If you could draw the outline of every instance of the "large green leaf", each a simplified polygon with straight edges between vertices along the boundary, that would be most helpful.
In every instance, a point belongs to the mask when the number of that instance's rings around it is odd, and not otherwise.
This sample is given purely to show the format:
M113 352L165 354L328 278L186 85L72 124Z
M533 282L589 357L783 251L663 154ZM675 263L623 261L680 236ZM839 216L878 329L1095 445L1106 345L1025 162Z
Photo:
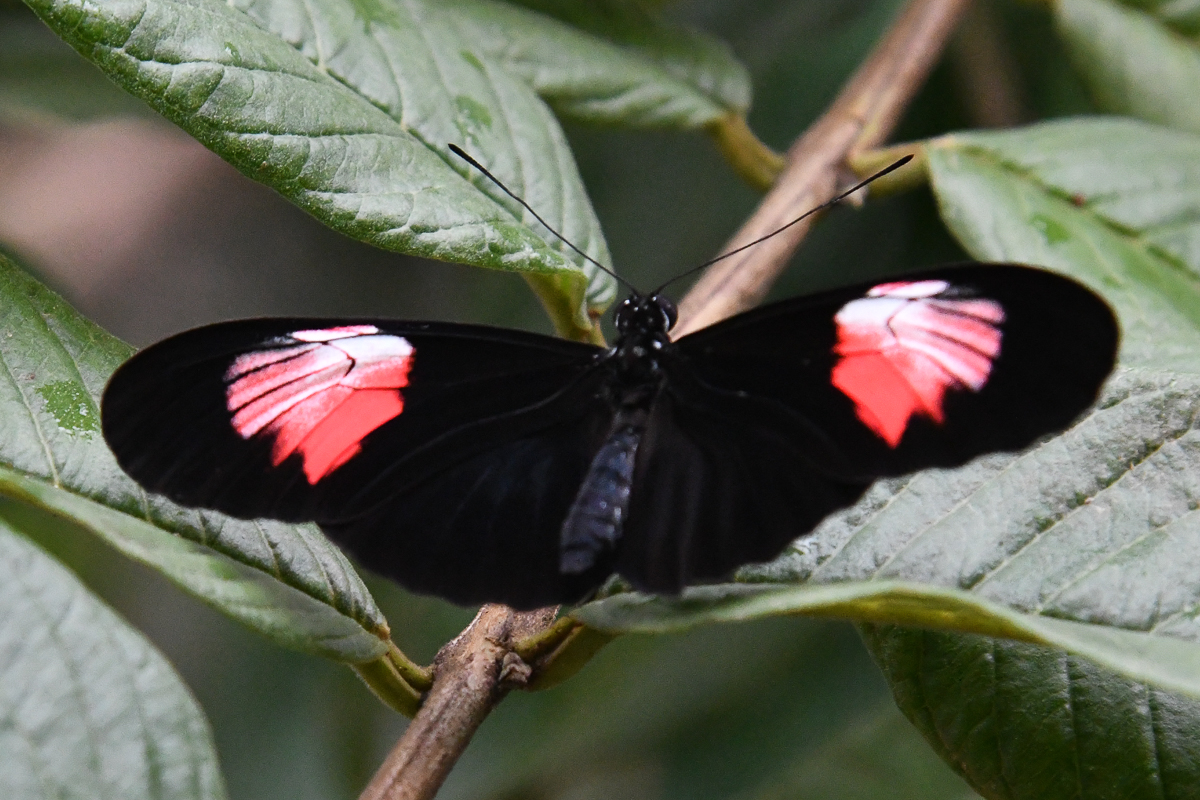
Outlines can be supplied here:
M1070 430L1019 455L995 454L953 471L934 470L876 484L858 505L829 518L772 564L740 571L741 583L693 589L678 599L622 594L581 607L574 614L588 624L606 631L665 631L710 621L729 621L796 613L890 622L1021 638L1079 653L1120 673L1200 697L1200 535L1200 429L1200 376L1128 369L1113 379L1100 403Z
M0 254L0 443L0 492L75 520L131 556L160 570L178 585L283 644L357 663L380 657L387 649L387 623L349 562L315 527L235 520L218 514L184 509L147 494L118 468L100 433L97 401L107 378L132 350L77 315L69 306Z
M543 215L597 255L605 256L602 240L559 131L537 98L500 70L490 83L487 64L478 68L457 50L454 54L462 83L454 82L435 98L405 97L403 110L390 72L381 77L376 71L393 64L385 58L366 65L368 74L342 76L326 63L330 53L298 40L295 47L233 6L213 0L85 3L49 1L30 4L59 35L116 80L251 177L269 185L334 228L377 246L423 256L527 273L563 332L578 336L590 327L583 301L586 285L583 271L521 221L522 214L488 194L499 192L481 177L466 178L467 165L446 163L445 144L455 140L478 152L516 190L543 207ZM420 86L437 77L438 65L421 45L425 26L410 23L408 41L391 43L392 51L418 53L423 75L411 76ZM380 47L372 41L336 41L337 53L367 61ZM350 33L362 29L368 21L335 13L329 24ZM594 280L590 292L599 301L612 293L609 277ZM494 130L511 142L510 148L493 151L489 137ZM537 181L521 180L527 160L538 162ZM498 96L505 113L492 113L482 100ZM448 120L420 102L453 110ZM393 6L364 7L391 15Z
M218 800L225 795L208 726L197 704L166 660L139 634L89 593L70 572L0 521L0 720L0 795L9 800L35 800L57 798L108 798L124 800Z
M1105 110L1200 133L1200 104L1196 100L1196 88L1200 83L1200 14L1195 3L1170 0L1060 0L1054 4L1057 27L1076 69L1088 86L1099 105Z
M1007 134L954 136L930 147L931 170L945 219L964 245L979 258L1029 261L1065 270L1105 292L1120 311L1126 337L1123 355L1127 362L1195 364L1195 276L1200 268L1200 138L1125 120L1081 120L1045 125ZM1200 705L1139 680L1137 672L1123 670L1123 677L1061 652L987 638L867 626L867 637L901 707L939 753L988 798L1081 798L1191 796L1200 779ZM1043 612L1196 640L1197 631L1183 596L1195 589L1191 554L1196 542L1194 485L1200 469L1182 454L1193 449L1189 433L1160 448L1146 438L1147 460L1111 485L1101 508L1083 508L1056 549L1043 541L974 586L996 599ZM1040 558L1046 567L1022 584L1011 579L1022 564ZM1162 374L1175 385L1186 386L1190 365ZM1129 537L1110 555L1099 554L1115 533Z
M864 636L890 682L898 705L936 751L986 797L1001 800L1032 798L1039 800L1107 800L1111 798L1195 798L1200 781L1200 702L1121 678L1071 655L1022 643L881 626L864 626Z
M605 308L615 295L615 282L547 234L524 209L446 150L449 143L462 144L556 228L593 257L606 264L610 257L564 136L539 91L567 113L624 124L697 126L745 108L745 72L712 41L694 35L686 41L651 20L632 26L646 35L639 45L620 45L533 11L486 0L363 2L348 0L123 1L31 0L30 5L56 32L128 90L141 97L252 178L268 184L336 229L382 247L434 258L525 273L564 334L584 338L594 328L589 315ZM682 69L688 58L703 67Z

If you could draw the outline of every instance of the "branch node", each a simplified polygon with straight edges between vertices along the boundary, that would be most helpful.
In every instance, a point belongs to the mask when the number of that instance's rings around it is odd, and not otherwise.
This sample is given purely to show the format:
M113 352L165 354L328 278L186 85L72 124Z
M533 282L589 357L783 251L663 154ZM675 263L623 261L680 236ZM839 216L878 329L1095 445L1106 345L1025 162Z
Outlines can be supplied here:
M498 683L505 689L523 688L529 683L533 670L517 653L510 651L503 656Z

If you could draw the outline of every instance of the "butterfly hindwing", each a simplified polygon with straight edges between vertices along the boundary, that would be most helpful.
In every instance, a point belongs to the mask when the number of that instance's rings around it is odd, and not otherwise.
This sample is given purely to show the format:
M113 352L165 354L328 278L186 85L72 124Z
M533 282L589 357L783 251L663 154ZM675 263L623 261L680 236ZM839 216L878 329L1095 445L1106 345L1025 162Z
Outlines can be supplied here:
M558 415L574 411L556 400L589 375L600 348L514 331L455 324L312 320L252 320L214 325L182 333L131 358L112 378L103 399L104 432L122 467L147 488L187 505L213 508L237 516L325 522L355 516L388 499L399 488L521 434L551 426Z
M740 565L772 559L789 543L816 526L825 516L858 500L868 483L841 480L816 466L802 444L755 415L728 414L721 403L696 402L703 392L682 390L672 382L657 399L639 455L629 515L618 555L617 569L638 588L649 591L676 593L689 583L724 578Z
M681 339L674 348L675 362L667 371L692 376L698 386L691 402L725 406L728 414L767 419L799 443L822 470L858 481L936 466L957 466L985 452L1021 449L1043 435L1066 426L1092 402L1114 362L1119 333L1111 311L1097 296L1073 281L1045 271L1013 265L972 265L935 270L907 278L785 301L743 314Z
M409 486L390 481L387 496L366 514L340 523L324 523L326 532L366 564L413 590L435 594L461 604L500 602L522 609L580 600L612 573L611 559L602 560L580 574L564 574L560 569L560 538L562 525L594 453L600 446L607 429L607 413L592 386L582 387L563 400L562 408L573 412L548 417L549 423L522 432L514 430L488 448L431 473Z

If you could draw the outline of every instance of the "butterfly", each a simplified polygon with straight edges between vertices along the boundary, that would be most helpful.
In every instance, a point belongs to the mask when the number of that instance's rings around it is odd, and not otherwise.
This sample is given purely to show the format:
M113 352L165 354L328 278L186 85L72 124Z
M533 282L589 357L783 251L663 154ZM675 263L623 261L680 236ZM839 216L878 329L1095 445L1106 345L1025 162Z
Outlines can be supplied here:
M609 348L479 325L385 320L267 319L227 322L183 332L137 353L114 373L101 400L102 430L121 467L144 487L186 506L214 509L238 517L313 522L363 563L409 588L463 604L499 602L522 610L581 601L617 573L639 590L676 594L687 584L723 578L744 564L769 560L831 513L853 504L877 478L963 464L982 453L1020 449L1068 424L1092 403L1113 366L1119 337L1116 320L1102 299L1069 278L1021 265L975 263L788 300L738 315L673 341L676 307L661 291L633 293L615 309L616 341ZM700 265L696 270L758 244L912 160L907 156L771 233ZM622 280L567 240L477 161L453 144L448 147L508 194L578 255Z
M499 602L523 609L581 601L616 572L640 591L676 593L688 584L724 578L743 564L769 560L831 513L853 504L874 480L931 467L956 467L985 452L1017 450L1068 425L1091 404L1113 366L1119 335L1112 312L1098 296L1067 277L1021 265L973 263L792 299L752 310L672 341L675 307L662 293L633 294L615 309L616 340L609 348L501 328L439 322L321 319L264 319L228 322L186 331L137 353L113 374L102 399L102 430L121 467L146 488L187 506L215 509L239 517L313 522L364 564L410 588L463 604Z

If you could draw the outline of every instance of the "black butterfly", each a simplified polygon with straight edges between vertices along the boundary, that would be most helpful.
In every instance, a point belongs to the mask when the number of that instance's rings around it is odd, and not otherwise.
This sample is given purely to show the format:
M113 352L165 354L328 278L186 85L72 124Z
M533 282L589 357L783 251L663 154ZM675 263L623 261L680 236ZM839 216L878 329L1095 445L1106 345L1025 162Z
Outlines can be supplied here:
M687 583L723 577L742 564L769 559L832 512L853 503L876 477L961 464L984 452L1018 449L1068 424L1091 403L1113 364L1118 335L1109 307L1088 290L1061 276L1021 266L974 264L786 301L744 313L671 343L674 308L665 297L633 295L616 309L617 341L610 349L512 330L434 322L268 319L223 323L185 332L138 353L115 373L102 399L103 431L121 466L145 487L189 506L212 508L240 517L313 520L366 565L412 588L462 603L501 602L521 608L578 601L616 571L641 590L676 593Z
M1113 365L1119 335L1112 313L1094 293L1065 277L1017 265L981 264L939 269L896 280L793 299L747 312L671 342L676 309L661 293L634 294L616 308L617 342L610 349L517 331L463 324L377 320L264 319L224 323L184 332L136 354L113 375L102 401L103 433L122 467L146 488L186 505L220 510L237 517L313 521L369 567L411 588L461 603L500 602L522 609L580 601L616 572L642 591L675 593L688 583L722 578L743 564L770 559L833 511L851 505L877 477L961 464L985 452L1019 449L1067 425L1092 402Z

